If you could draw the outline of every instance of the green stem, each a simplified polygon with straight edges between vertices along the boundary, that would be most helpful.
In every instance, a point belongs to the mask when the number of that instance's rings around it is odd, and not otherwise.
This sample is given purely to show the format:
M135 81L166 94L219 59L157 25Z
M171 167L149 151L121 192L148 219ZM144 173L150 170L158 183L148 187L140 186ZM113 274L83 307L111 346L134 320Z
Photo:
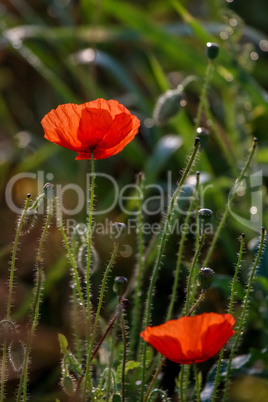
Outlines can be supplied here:
M109 274L114 262L115 258L116 258L119 245L115 242L113 251L109 262L103 277L102 283L99 300L95 319L92 333L91 337L91 341L88 347L87 352L87 364L85 376L84 397L85 398L86 391L88 383L89 383L90 371L90 366L91 356L95 340L96 333L101 309L104 295L106 285ZM91 386L91 384L88 385Z
M127 346L126 327L125 329L124 314L123 309L121 309L120 312L120 318L122 331L123 347L122 369L121 378L121 402L124 402L125 400L125 374L126 358Z
M247 288L243 303L243 307L238 327L236 330L235 341L231 351L228 364L227 371L223 400L223 402L226 402L229 385L230 376L231 372L231 366L233 357L243 329L249 298L256 270L258 266L262 251L264 245L265 235L265 230L266 229L262 228L259 249L254 263L249 277Z
M184 245L187 233L187 230L184 230L181 237L178 254L176 266L174 279L171 297L169 306L167 314L166 321L170 320L173 310L177 292L178 286L179 274L182 257ZM196 202L196 195L198 191L200 174L197 171L196 176L196 181L195 194L191 201L187 214L185 221L185 227L187 228L190 220L192 209Z
M186 299L185 310L185 315L188 315L189 311L190 300L191 296L191 291L192 279L198 259L199 256L204 243L205 238L205 234L203 232L202 235L200 237L199 244L194 256L193 260L189 274L187 285Z
M24 221L30 204L30 194L28 194L24 209L18 225L17 232L15 238L12 254L10 274L9 283L9 291L8 296L7 307L6 320L9 321L10 317L11 307L12 301L13 287L15 268L16 256L19 242L19 238L22 230ZM3 346L2 359L1 382L1 401L5 400L4 399L5 376L6 361L7 345L7 340L5 335L5 337Z
M134 358L135 354L136 347L135 349L136 342L139 326L141 314L141 291L142 281L144 270L144 255L143 235L142 206L142 201L141 197L138 197L137 225L138 247L138 257L137 274L135 284L135 290L133 310L132 316L133 316L131 335L130 342L130 350ZM137 178L137 185L143 194L143 185L144 177L142 173L140 173Z
M191 365L187 364L189 365L186 365L186 373L184 375L184 392L187 397L188 394L188 388L190 381L189 382L190 374Z
M163 356L159 365L154 375L147 391L145 396L143 400L143 402L146 402L150 396L155 382L157 379L166 360L166 358L167 357Z
M243 253L244 245L244 241L245 237L244 233L242 233L241 238L240 249L237 263L234 276L233 278L231 291L231 295L228 312L230 314L232 313L233 301L234 298L236 281L239 270L241 263ZM219 377L221 364L224 352L224 346L221 350L219 357L217 368L213 393L211 402L214 402L216 397L217 389L219 381Z
M203 290L200 295L196 302L195 303L191 308L188 313L187 316L191 316L192 313L198 308L201 303L205 300L206 292L207 291Z
M69 245L67 237L64 228L58 205L57 200L58 199L54 198L55 202L57 220L58 226L59 224L60 229L63 239L68 256L70 260L73 271L74 278L77 290L79 296L79 300L85 317L86 317L86 310L81 288L80 283L79 277L75 261Z
M20 380L19 388L17 396L17 402L21 401L21 396L22 388L23 386L23 401L26 402L27 398L27 383L28 369L30 349L33 335L37 325L39 313L39 307L41 298L42 282L42 273L41 268L42 254L44 242L49 228L53 210L53 200L48 200L47 213L46 219L44 227L39 244L39 246L36 258L37 270L37 274L36 289L35 298L33 306L33 313L31 321L30 331L29 336L27 342L23 368Z
M106 392L106 401L108 402L109 400L110 393L112 380L112 369L114 360L114 356L116 351L116 331L117 327L115 324L115 327L113 331L111 342L110 356L109 361L108 374ZM118 305L116 314L114 318L114 322L115 322L119 312L122 307L121 305Z
M103 335L93 351L91 355L90 362L93 360L102 344L108 334L112 328L118 317L119 309L118 307L117 310L114 316L108 325ZM76 393L78 393L84 376L81 376L77 382ZM84 370L84 374L86 371L86 367ZM121 309L121 306L120 307Z
M184 402L184 371L185 365L182 364L181 366L180 375L180 402Z
M197 402L200 402L200 386L198 372L197 367L195 361L193 364L194 375L195 377L195 385L196 383L195 387L196 391Z
M249 167L255 151L257 144L257 140L255 137L252 148L247 161L244 168L241 172L240 175L236 181L232 191L232 193L229 199L224 212L223 216L213 237L213 239L209 249L206 256L205 260L203 264L204 268L207 264L215 247L217 241L220 233L225 223L227 217L229 213L229 209L232 202L236 194L237 189L239 186L246 172Z
M213 64L209 59L208 64L206 70L205 76L205 80L202 89L199 104L197 112L196 120L195 125L195 132L200 125L201 119L201 114L205 104L207 93L209 82L211 78L213 70Z
M145 314L145 324L146 328L149 325L151 313L153 293L158 273L161 263L164 252L165 245L167 240L170 233L170 225L172 218L174 206L176 202L187 177L195 160L198 150L200 140L196 137L193 151L179 183L174 193L169 206L166 219L163 226L160 244L152 275L147 298ZM143 397L145 385L146 357L146 350L147 346L145 342L143 342L143 354L142 369L141 390L141 394L140 399L143 400Z
M91 323L91 313L90 280L90 273L91 257L91 253L92 231L93 209L94 199L95 177L94 151L92 149L91 151L91 174L92 180L91 178L90 197L89 211L88 222L88 236L87 257L86 280L87 305L88 311L88 329L87 333L89 334L90 333ZM90 341L88 338L88 345Z

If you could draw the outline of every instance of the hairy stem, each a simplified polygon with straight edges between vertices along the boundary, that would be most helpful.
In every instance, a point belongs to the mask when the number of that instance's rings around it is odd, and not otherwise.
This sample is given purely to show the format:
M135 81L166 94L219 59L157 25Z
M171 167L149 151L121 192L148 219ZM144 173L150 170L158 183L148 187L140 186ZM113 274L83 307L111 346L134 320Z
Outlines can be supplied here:
M259 249L256 257L249 277L246 294L245 294L243 303L243 307L238 327L236 330L235 339L234 345L233 345L229 359L227 370L227 373L225 381L225 387L224 391L223 402L226 402L227 398L227 395L229 387L229 383L231 371L231 366L235 351L241 335L244 324L247 308L249 300L250 293L255 275L256 270L258 266L261 255L263 249L265 237L265 230L266 229L262 228Z
M62 235L66 250L72 267L74 279L78 294L79 298L79 301L83 310L84 316L85 318L86 316L86 309L82 292L80 284L80 281L77 269L75 260L71 251L65 231L58 204L56 198L54 198L55 202L57 220L57 224L58 224Z
M154 289L158 273L161 263L164 251L165 245L169 235L170 231L170 225L172 218L174 206L176 202L187 177L195 160L198 150L200 139L196 138L191 156L185 169L182 176L169 205L166 219L163 226L160 244L152 275L147 298L145 314L145 326L149 325L151 315L152 301ZM145 342L143 342L143 353L142 370L141 389L141 393L140 398L142 402L143 398L145 384L146 358L146 350L147 346Z
M20 219L18 225L14 243L12 254L10 273L9 282L9 291L8 296L7 307L6 320L9 321L10 317L12 300L13 288L15 269L15 265L18 246L19 242L19 238L21 234L23 226L24 221L30 204L30 194L28 194L26 202ZM4 399L5 377L6 360L7 346L7 340L5 335L3 346L2 359L1 382L1 401L5 400Z
M41 297L42 287L42 280L43 274L41 269L42 253L45 239L49 228L53 210L53 200L48 200L47 213L45 224L42 232L40 240L37 254L36 259L37 271L36 286L35 297L33 305L33 312L31 321L30 330L27 342L24 360L24 363L20 379L19 387L17 395L17 402L21 401L21 397L22 389L23 387L23 401L26 402L27 398L27 383L28 369L30 349L33 335L37 325L39 313L39 309Z
M247 161L237 180L236 181L234 186L232 190L232 193L229 199L224 212L222 218L214 235L213 238L212 242L206 256L205 260L203 264L204 268L206 266L211 256L214 249L220 233L225 223L227 217L229 213L229 209L232 202L236 194L237 189L239 186L245 174L249 167L255 151L257 144L257 140L255 137L252 148Z
M178 254L175 272L174 280L173 284L171 297L169 306L167 314L166 321L170 320L173 310L177 292L180 268L182 257L184 245L187 233L187 230L184 230L181 237ZM195 194L191 201L187 214L185 221L185 227L188 227L188 224L190 220L191 214L192 211L196 201L196 195L198 191L199 183L199 176L200 178L199 172L197 172L196 177L196 181Z
M143 224L142 217L142 197L138 197L138 203L137 226L138 248L138 257L137 274L135 284L135 291L133 308L133 312L132 314L133 318L132 323L132 327L130 339L130 350L134 358L135 351L135 347L139 326L141 315L141 290L142 282L144 267L144 250L143 239L142 222ZM144 178L142 174L139 174L137 178L137 184L141 192L143 193L143 184Z
M244 233L242 233L241 238L240 249L238 257L238 259L235 271L232 283L231 294L228 312L230 314L232 313L233 301L234 298L236 281L239 270L241 263L244 245L244 241L245 237ZM220 352L217 368L215 379L214 388L212 398L212 402L214 402L216 397L217 389L219 381L219 377L221 364L224 352L224 347L223 347Z
M115 242L113 251L110 260L108 264L103 278L98 305L95 319L93 329L91 336L91 340L87 350L87 364L85 376L84 397L85 397L87 386L89 382L90 372L90 366L91 356L95 340L97 328L99 322L99 318L103 300L106 285L109 274L114 262L117 255L118 249L119 244Z

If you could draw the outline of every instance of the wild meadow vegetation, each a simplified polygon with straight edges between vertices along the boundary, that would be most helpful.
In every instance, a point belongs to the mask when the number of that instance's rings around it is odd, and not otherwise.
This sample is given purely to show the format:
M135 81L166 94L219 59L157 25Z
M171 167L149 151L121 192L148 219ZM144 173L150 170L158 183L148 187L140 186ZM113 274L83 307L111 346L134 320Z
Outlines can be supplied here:
M235 401L268 401L268 252L265 245L268 216L267 174L268 150L267 130L268 116L268 60L267 3L259 0L247 7L239 0L182 1L64 0L44 1L4 0L0 6L0 104L1 246L0 285L1 401Z

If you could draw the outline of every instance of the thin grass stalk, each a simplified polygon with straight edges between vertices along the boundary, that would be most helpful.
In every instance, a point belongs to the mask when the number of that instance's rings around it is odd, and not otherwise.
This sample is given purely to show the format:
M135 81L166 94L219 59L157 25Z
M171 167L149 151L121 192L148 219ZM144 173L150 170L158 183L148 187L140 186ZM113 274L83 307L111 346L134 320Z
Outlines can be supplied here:
M47 210L47 214L44 227L42 232L36 257L37 273L36 287L35 296L33 307L33 312L31 321L30 330L27 342L25 354L23 367L20 379L19 387L17 395L17 402L21 401L21 394L23 389L23 402L26 402L27 398L27 381L28 371L29 357L32 340L38 321L39 313L39 309L41 297L43 280L43 273L41 268L42 256L43 249L44 243L50 224L53 211L53 200L48 200Z
M227 217L229 213L229 208L236 194L236 191L240 184L245 174L249 167L257 146L257 138L254 138L252 149L249 155L246 163L237 180L236 181L232 191L232 193L229 199L223 214L223 216L213 237L213 239L203 264L204 268L206 266L211 256L214 249L220 233L225 223Z
M239 270L240 269L243 252L244 246L245 235L246 234L242 233L241 238L240 249L238 257L238 259L235 271L232 283L230 300L229 304L228 313L231 314L232 312L233 302L234 298L236 281ZM220 352L215 379L214 388L211 402L215 402L219 380L219 376L221 365L222 360L224 352L224 347L223 347Z
M137 226L138 250L138 257L137 274L135 284L135 290L133 308L132 316L133 316L132 324L132 328L130 338L130 350L134 357L135 347L139 326L141 315L141 293L142 281L144 270L144 254L143 233L142 204L143 206L141 197L138 197ZM144 177L142 173L140 173L137 178L137 183L142 193L143 193L143 187Z
M9 321L10 319L11 308L12 300L13 288L15 269L15 265L17 252L19 243L19 239L22 231L24 220L25 220L30 203L30 194L28 194L26 202L20 219L18 225L16 234L12 253L10 273L9 282L9 291L8 296L7 307L6 320ZM1 401L5 400L4 399L5 379L6 360L7 346L7 340L5 335L4 339L2 357L1 383Z
M266 230L263 227L261 231L261 236L259 248L258 252L251 271L248 282L246 294L245 294L243 303L243 307L238 327L236 330L235 339L230 355L228 363L227 372L225 380L225 385L223 398L223 402L227 402L227 395L229 387L232 360L238 344L244 324L246 314L247 310L247 306L249 301L249 297L253 282L255 275L256 270L258 266L264 245L265 235Z
M186 229L182 234L180 241L179 249L178 254L176 265L174 280L173 284L171 297L169 306L166 318L166 321L170 320L173 310L177 292L178 286L179 275L182 257L184 245L187 233ZM198 192L199 184L199 179L200 175L198 171L196 174L196 184L194 196L191 201L190 205L188 209L187 214L185 221L185 226L188 227L188 224L190 220L191 214L192 211L196 201L195 197Z
M87 387L89 384L89 388L91 391L91 383L89 383L90 371L90 366L91 356L95 340L97 328L98 326L100 313L102 306L103 299L107 281L110 271L114 263L115 259L117 255L119 244L115 243L111 257L106 269L102 282L102 283L99 300L96 314L94 322L93 331L92 331L90 343L87 350L87 360L85 376L85 381L83 394L84 399L85 399Z
M195 139L194 148L190 158L179 183L176 189L170 202L168 210L166 219L163 226L161 238L157 256L153 271L148 293L148 297L146 302L145 319L145 326L147 327L149 324L151 315L152 301L154 289L158 273L161 263L164 251L165 245L169 235L170 231L170 225L172 218L174 206L177 200L182 188L195 160L198 150L200 140L198 137ZM143 352L142 369L141 388L141 392L140 399L142 402L144 393L145 383L146 359L146 351L147 347L146 342L143 342Z
M57 220L57 223L60 229L63 239L68 256L72 267L74 279L76 287L79 297L79 301L83 310L84 315L86 318L86 309L83 296L82 293L79 276L77 269L75 260L71 251L65 231L58 204L56 197L54 198L55 204Z

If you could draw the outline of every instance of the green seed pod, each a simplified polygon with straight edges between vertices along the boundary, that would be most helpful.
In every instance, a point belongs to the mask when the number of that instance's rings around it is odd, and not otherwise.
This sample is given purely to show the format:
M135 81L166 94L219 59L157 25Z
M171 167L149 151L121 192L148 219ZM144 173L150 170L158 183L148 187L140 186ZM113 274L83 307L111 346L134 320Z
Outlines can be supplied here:
M24 361L25 353L25 348L23 344L20 340L15 340L11 342L8 352L9 352L9 359L13 367L14 371L18 372L22 369Z
M211 60L215 59L218 55L219 51L219 45L217 44L218 43L208 42L206 46L207 52L207 57Z
M111 225L110 233L110 237L114 242L115 243L121 243L124 239L126 235L126 226L124 223L116 222Z
M169 90L167 91L159 97L155 106L153 114L153 118L156 124L161 125L161 124L165 124L168 120L176 115L179 111L181 107L181 101L183 100L183 96L181 90L179 89L172 89L174 90Z
M117 295L118 296L122 297L126 291L128 282L128 280L126 277L122 276L118 276L114 278L113 290Z
M198 279L198 283L202 290L207 290L212 285L214 278L215 272L210 268L202 268L199 270Z
M74 387L73 380L71 376L66 376L63 378L62 385L64 390L68 396L72 396L74 393Z
M209 209L203 208L198 211L198 224L200 232L203 233L205 229L206 225L208 225L212 222L213 212Z
M201 139L200 140L202 146L206 146L208 142L209 136L209 131L206 129L202 127L198 127L196 131L197 132L197 136Z
M44 189L44 193L46 197L48 200L52 200L54 198L55 192L55 186L51 183L46 183L43 188Z

